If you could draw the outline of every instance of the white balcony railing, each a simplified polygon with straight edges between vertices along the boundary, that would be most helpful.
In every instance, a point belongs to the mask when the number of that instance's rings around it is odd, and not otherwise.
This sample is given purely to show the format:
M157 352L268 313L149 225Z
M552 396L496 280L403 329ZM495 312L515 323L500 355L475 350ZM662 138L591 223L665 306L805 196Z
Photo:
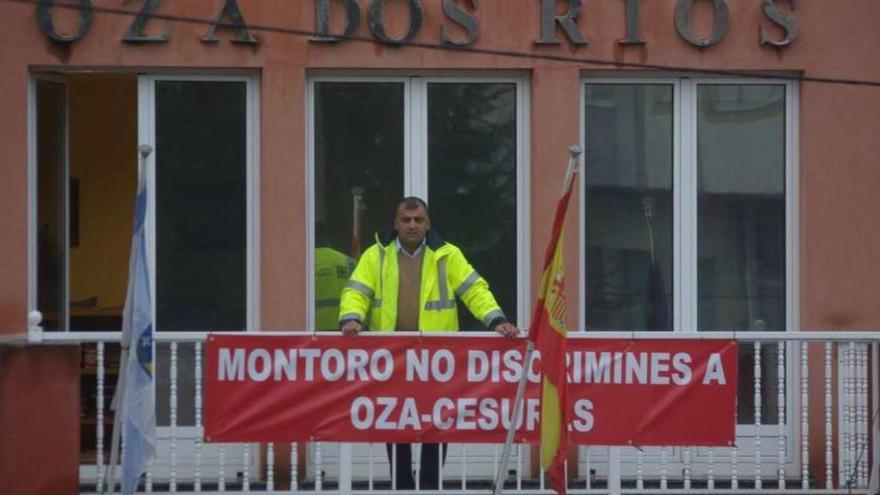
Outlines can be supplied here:
M662 332L607 333L570 332L570 338L685 339L736 339L740 345L740 386L736 445L729 448L681 447L578 447L577 466L569 465L569 493L877 493L878 348L880 332L833 332L666 333ZM418 493L393 489L384 445L319 443L299 444L209 444L201 442L204 333L161 333L157 335L157 417L159 426L157 455L141 489L147 492L368 493ZM81 458L81 491L102 493L111 425L107 408L118 351L119 333L45 333L31 337L32 344L82 344L84 359L94 372L94 392L83 403L89 417L94 413L94 455ZM491 482L500 458L501 445L451 445L442 473L444 482L440 493L491 493ZM552 493L533 464L531 448L518 445L509 464L504 493ZM414 469L419 468L414 451Z

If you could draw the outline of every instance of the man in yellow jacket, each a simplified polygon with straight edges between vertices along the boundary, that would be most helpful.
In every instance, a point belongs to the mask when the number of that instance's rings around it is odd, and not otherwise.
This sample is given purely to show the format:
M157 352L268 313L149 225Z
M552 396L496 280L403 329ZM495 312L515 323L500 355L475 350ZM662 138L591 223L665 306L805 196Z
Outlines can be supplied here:
M395 231L383 238L376 236L376 243L364 252L341 295L339 325L344 335L353 336L366 329L373 331L458 331L457 296L474 316L488 328L508 337L515 337L519 330L508 321L489 289L488 283L476 272L456 246L444 241L432 230L427 205L419 197L406 197L399 203L394 222ZM439 488L439 446L435 444L422 444L420 489L435 489ZM415 489L412 473L410 444L396 444L396 489ZM392 444L387 444L389 460L393 459ZM445 460L445 445L442 453Z

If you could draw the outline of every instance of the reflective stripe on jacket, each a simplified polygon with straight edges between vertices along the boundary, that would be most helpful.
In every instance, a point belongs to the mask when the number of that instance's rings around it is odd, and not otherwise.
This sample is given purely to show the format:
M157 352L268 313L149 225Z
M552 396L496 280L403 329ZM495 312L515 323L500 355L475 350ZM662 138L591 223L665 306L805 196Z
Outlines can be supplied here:
M459 329L456 296L461 300L475 317L488 327L493 320L504 315L489 288L488 284L470 265L458 247L442 240L434 231L428 231L424 250L420 292L419 329L423 331L455 331ZM370 331L394 331L396 326L399 277L395 233L385 239L384 243L376 235L376 243L365 251L341 295L339 321L355 319L367 325Z

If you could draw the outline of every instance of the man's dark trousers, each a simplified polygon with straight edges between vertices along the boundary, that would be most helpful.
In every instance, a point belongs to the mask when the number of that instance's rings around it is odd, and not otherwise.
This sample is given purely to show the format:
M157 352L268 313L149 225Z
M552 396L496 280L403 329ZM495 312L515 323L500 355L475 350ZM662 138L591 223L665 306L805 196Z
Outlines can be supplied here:
M421 465L419 479L419 489L439 490L440 472L438 458L439 445L443 447L443 462L445 463L447 444L434 444L424 443L421 447ZM393 448L396 447L396 489L415 489L415 481L413 476L411 444L386 444L386 449L390 465L393 461Z

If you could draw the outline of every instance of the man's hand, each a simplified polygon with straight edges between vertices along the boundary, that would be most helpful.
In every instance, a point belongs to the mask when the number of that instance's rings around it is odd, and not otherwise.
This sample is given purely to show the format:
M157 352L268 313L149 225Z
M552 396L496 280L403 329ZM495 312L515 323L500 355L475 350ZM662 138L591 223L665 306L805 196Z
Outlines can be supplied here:
M361 323L355 320L349 320L342 325L341 330L344 336L355 336L362 330L363 326Z
M514 325L508 322L501 323L495 326L495 331L503 336L509 338L513 338L518 336L519 332L518 328Z

